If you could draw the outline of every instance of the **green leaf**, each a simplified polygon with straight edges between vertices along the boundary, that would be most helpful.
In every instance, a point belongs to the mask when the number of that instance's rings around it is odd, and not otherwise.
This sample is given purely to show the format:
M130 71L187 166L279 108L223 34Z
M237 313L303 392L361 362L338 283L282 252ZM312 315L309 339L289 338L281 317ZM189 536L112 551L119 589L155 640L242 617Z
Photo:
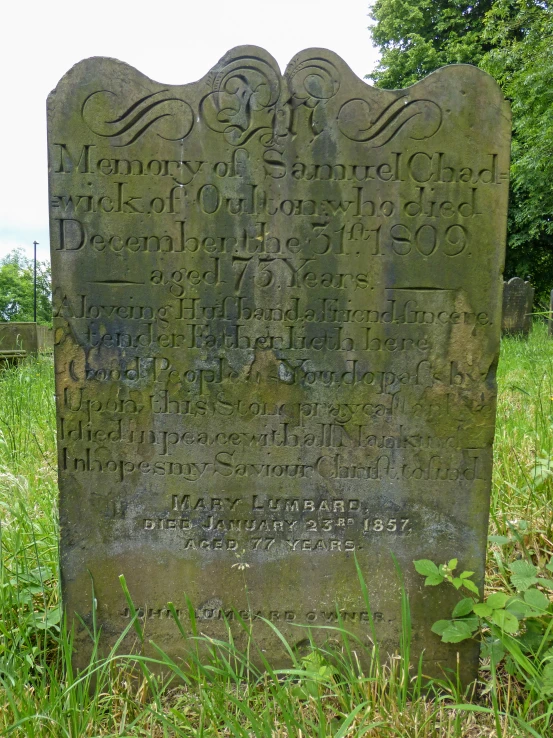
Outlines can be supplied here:
M435 574L427 577L424 582L425 586L435 586L440 584L444 581L444 577L439 574Z
M538 571L537 567L525 560L520 559L512 562L509 566L510 571L515 575L527 578L534 577L537 575Z
M505 668L508 674L514 677L517 672L517 668L515 660L512 658L511 654L507 654L505 661Z
M452 617L455 618L463 617L467 615L473 611L474 601L470 598L465 598L457 603L452 613Z
M472 633L479 629L480 625L480 623L477 617L469 617L464 619L462 620L464 621L457 621L460 622L464 622Z
M440 574L438 568L436 564L430 560L426 559L422 559L413 562L416 570L419 574L428 577Z
M453 587L454 586L456 589L460 589L461 586L463 586L464 582L461 578L457 577L452 580Z
M524 599L527 604L534 608L538 610L546 610L549 606L550 602L548 598L540 591L534 588L530 589L524 593Z
M465 579L470 577L474 575L474 572L472 571L464 571L459 575L461 579Z
M502 609L496 609L492 614L492 621L507 633L516 633L519 629L519 622L515 615Z
M301 701L309 700L311 698L318 698L319 691L316 683L308 680L304 680L301 686L296 686L292 688L291 693L292 697L296 700Z
M482 642L481 654L482 658L490 658L494 664L498 664L502 660L505 655L505 649L501 640L493 638L489 638Z
M431 631L440 636L442 636L443 632L451 625L451 620L440 620L432 624Z
M485 603L493 610L505 607L505 605L509 599L508 595L502 592L497 592L490 595L487 599Z
M472 636L471 628L463 621L454 621L449 624L449 627L444 630L442 634L442 641L445 643L455 643L460 642L469 638Z
M512 598L507 604L505 608L508 612L510 612L518 618L519 620L533 615L538 614L531 606L522 600L518 598Z
M553 662L549 661L544 667L542 674L542 682L541 693L548 696L553 694Z
M525 649L536 651L548 645L548 641L544 642L544 630L543 625L540 621L534 620L525 620L525 632L517 636L517 639Z
M488 605L484 603L478 603L474 605L473 610L477 616L485 618L490 616L493 612L492 608Z
M531 576L532 577L527 577L515 574L510 577L511 584L520 592L523 592L530 588L530 587L538 582L538 578Z
M513 573L511 577L511 583L519 592L523 592L537 582L536 574L538 573L538 569L528 561L521 560L519 561L513 561L509 568Z
M464 581L463 579L463 586L470 591L474 593L478 596L480 595L479 590L477 586L473 581L469 579L465 579Z
M538 584L544 587L549 590L553 590L553 580L543 578L539 578L538 580Z
M458 559L454 558L455 559L452 559L448 562L447 567L450 571L454 571L457 567L458 563Z
M497 535L490 535L489 537L488 535L488 540L492 543L494 543L500 546L503 546L512 542L514 540L510 538L505 536Z
M54 608L42 614L41 618L35 621L35 627L41 630L45 630L56 625L60 622L61 616L61 608L59 605Z

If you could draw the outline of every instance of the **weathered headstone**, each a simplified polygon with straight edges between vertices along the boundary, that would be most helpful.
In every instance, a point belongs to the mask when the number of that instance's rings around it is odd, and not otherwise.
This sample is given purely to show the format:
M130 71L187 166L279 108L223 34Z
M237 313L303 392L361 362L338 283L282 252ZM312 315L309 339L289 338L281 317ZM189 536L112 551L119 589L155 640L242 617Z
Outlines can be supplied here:
M22 350L29 354L35 355L40 352L52 351L53 347L53 341L52 330L46 326L31 322L17 322L4 322L0 323L0 351Z
M186 597L192 603L201 633L225 638L225 616L241 639L233 611L255 619L260 645L273 664L286 663L285 650L261 617L273 622L293 645L306 641L306 631L296 626L332 625L339 607L346 627L369 643L370 622L356 575L355 556L368 583L377 636L385 652L397 649L401 626L396 557L411 596L414 652L424 650L427 673L455 667L459 647L464 679L475 675L477 644L443 645L429 629L435 620L448 616L459 596L445 588L425 588L412 562L423 557L442 562L456 557L483 582L492 458L509 164L509 109L493 79L470 65L442 69L410 89L390 92L367 87L334 53L314 48L297 54L282 77L272 56L255 46L232 49L200 82L182 86L159 85L118 60L99 58L79 62L61 81L48 103L52 259L54 286L63 598L67 614L92 622L92 587L104 644L113 643L129 622L129 607L117 579L123 573L149 637L177 659L187 651L166 606L172 601L189 630ZM78 665L86 661L89 639L76 619Z
M525 281L518 277L515 277L504 283L503 296L502 331L503 335L511 335L528 336L532 328L532 313L535 288L527 281Z

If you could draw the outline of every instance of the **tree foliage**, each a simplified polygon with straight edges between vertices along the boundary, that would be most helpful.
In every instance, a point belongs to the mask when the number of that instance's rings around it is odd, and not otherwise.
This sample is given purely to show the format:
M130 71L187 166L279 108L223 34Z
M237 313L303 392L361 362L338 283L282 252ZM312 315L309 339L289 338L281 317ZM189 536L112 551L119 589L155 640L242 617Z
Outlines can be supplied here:
M21 249L16 249L0 260L0 321L32 321L34 316L34 262L26 257ZM50 268L48 264L43 262L37 262L37 322L50 325L52 320L51 295L51 285Z
M529 277L536 286L538 296L543 299L553 286L553 125L553 10L550 3L536 0L484 0L474 3L425 0L377 0L370 13L374 23L370 29L374 44L381 49L381 63L370 76L380 88L398 88L412 84L444 64L465 62L476 64L494 76L512 103L513 119L513 137L506 276Z
M494 43L494 47L481 62L481 66L496 78L512 102L513 130L510 207L509 212L509 243L506 268L508 276L529 276L543 299L553 287L553 42L553 11L547 3L517 2L518 15L509 17L505 7L513 4L502 1L495 3L487 19L486 32Z
M493 0L477 0L473 2L452 2L448 0L376 0L372 8L371 17L376 23L370 28L374 44L380 48L381 58L379 66L370 76L379 86L389 89L400 88L412 84L443 65L453 63L478 63L484 54L491 48L482 35L482 22L493 4Z

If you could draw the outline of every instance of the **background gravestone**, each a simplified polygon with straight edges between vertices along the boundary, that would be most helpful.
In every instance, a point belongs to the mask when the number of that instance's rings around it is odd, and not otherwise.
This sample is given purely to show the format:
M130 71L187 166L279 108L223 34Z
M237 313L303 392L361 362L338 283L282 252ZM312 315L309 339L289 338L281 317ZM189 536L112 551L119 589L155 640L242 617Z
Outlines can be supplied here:
M446 67L406 90L389 92L368 87L333 53L315 48L298 53L282 76L272 56L255 46L233 49L198 83L180 86L159 85L118 60L95 58L78 63L61 81L48 102L52 264L55 324L63 602L68 613L92 624L92 577L104 647L114 642L129 621L129 609L117 577L124 574L148 637L177 659L187 652L166 604L173 602L188 630L187 597L203 634L226 638L225 619L254 617L261 648L274 665L286 663L286 651L261 618L274 622L293 646L305 643L307 632L295 626L335 624L339 607L346 627L370 643L369 618L357 579L355 556L368 583L377 636L386 652L397 649L401 628L399 588L393 557L402 569L411 598L414 653L425 649L425 672L455 668L458 646L441 644L429 626L449 613L458 596L445 588L425 589L411 562L422 557L441 562L456 557L483 582L492 460L509 161L509 109L493 79L472 66ZM463 678L475 676L479 645L461 644ZM76 619L78 665L85 663L91 642Z
M52 330L46 326L31 322L14 322L0 322L0 351L22 350L29 354L35 354L45 351L52 351L53 347L53 341Z
M502 326L502 333L505 335L521 335L527 337L532 329L532 313L535 288L527 281L525 281L518 277L513 277L508 282L504 282L503 299Z

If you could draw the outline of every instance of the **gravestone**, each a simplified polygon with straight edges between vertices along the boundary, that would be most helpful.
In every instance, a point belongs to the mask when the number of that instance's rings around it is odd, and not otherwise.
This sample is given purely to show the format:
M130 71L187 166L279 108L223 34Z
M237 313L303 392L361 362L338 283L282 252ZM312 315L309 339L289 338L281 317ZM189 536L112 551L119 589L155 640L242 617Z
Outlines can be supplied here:
M394 556L411 597L414 654L424 650L426 674L455 668L460 649L462 678L475 677L478 644L444 645L429 629L435 620L448 616L459 595L445 588L425 588L412 562L425 557L441 563L455 557L483 583L492 459L509 165L509 109L493 79L472 66L445 67L407 90L385 91L366 86L334 53L316 48L298 53L282 76L274 59L259 47L240 47L229 51L201 81L183 86L160 85L120 61L100 57L80 62L62 79L48 101L52 268L55 324L63 604L76 629L77 665L85 664L91 643L76 614L90 627L94 606L106 649L130 622L130 610L117 578L123 573L148 637L178 660L188 651L166 605L171 601L190 633L187 601L194 610L199 632L226 639L226 619L240 644L244 644L237 618L252 619L260 647L273 665L288 663L284 648L265 621L275 624L293 647L306 643L308 625L324 640L340 610L345 627L369 645L371 624L356 573L356 560L367 582L376 637L386 654L397 650L401 628L400 591Z
M35 355L41 352L53 351L53 341L52 330L46 326L31 322L17 322L4 322L0 323L0 351L6 351L21 350L29 354Z
M502 327L502 333L505 335L517 335L527 337L532 329L532 313L535 288L527 281L525 281L518 277L515 277L504 283L503 298Z

